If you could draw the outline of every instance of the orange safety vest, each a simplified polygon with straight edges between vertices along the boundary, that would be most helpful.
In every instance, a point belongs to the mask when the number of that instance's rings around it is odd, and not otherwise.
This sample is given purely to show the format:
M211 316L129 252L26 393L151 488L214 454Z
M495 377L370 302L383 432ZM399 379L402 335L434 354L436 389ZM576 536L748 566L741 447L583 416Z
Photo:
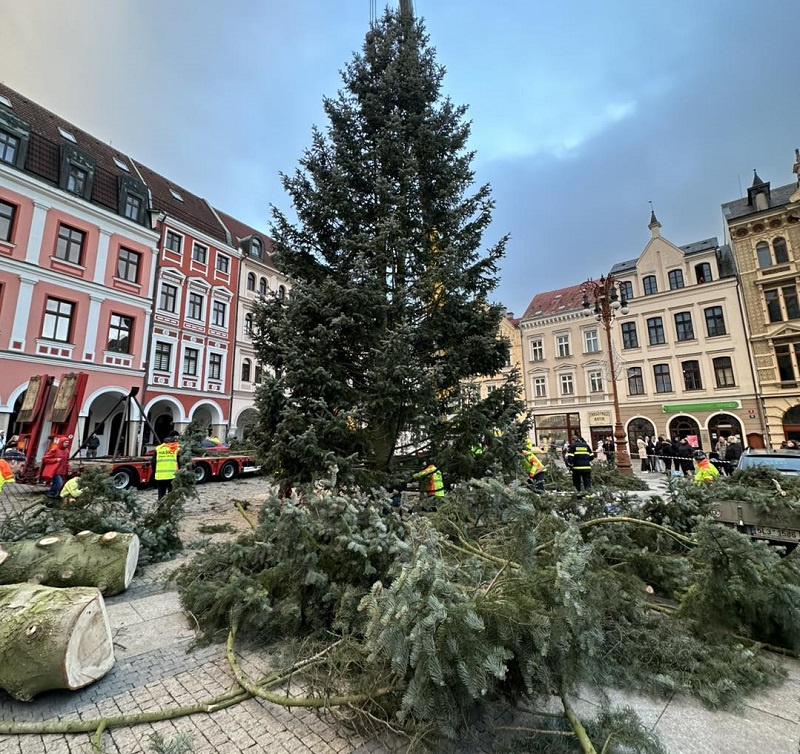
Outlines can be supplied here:
M156 459L155 472L154 478L157 480L169 480L174 478L178 469L178 455L179 445L176 441L171 443L163 443L155 448Z
M5 483L15 483L15 476L8 463L4 459L0 459L0 489L1 491Z
M444 496L444 492L442 474L434 464L429 464L426 468L414 475L413 478L421 480L425 479L427 486L427 497Z

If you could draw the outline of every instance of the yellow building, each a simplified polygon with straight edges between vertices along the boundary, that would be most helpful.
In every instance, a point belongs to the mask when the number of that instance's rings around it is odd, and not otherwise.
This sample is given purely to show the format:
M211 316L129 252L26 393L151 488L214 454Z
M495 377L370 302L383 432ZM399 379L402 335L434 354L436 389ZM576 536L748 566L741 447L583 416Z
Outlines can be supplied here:
M748 324L750 349L757 382L763 403L768 446L777 447L786 439L800 439L800 304L798 300L798 280L800 276L800 184L794 183L771 189L769 182L764 182L755 174L752 186L748 189L747 197L723 204L722 208L740 282L741 297Z

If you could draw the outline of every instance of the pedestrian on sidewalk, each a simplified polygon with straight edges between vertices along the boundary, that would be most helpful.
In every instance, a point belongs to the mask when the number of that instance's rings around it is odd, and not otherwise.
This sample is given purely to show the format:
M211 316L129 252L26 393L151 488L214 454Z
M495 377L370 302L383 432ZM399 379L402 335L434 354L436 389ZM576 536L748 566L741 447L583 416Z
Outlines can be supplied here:
M643 438L639 437L637 441L638 456L641 462L641 472L649 473L650 469L648 458L647 444Z
M589 492L591 488L591 463L593 459L593 453L590 446L586 442L580 435L574 434L572 443L568 447L565 459L567 466L572 472L573 484L579 496Z
M672 463L672 446L671 442L666 441L663 436L659 436L656 446L656 455L658 456L661 466L661 470L667 473L671 473Z

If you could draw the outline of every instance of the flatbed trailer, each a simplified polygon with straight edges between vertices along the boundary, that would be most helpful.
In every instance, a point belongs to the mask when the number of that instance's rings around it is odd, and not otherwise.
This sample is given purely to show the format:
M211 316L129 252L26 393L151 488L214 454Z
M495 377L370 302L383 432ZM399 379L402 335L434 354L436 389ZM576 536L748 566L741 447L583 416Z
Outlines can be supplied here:
M152 481L154 470L152 466L152 456L141 456L137 457L126 457L87 459L73 459L72 469L78 474L88 468L97 466L110 467L110 474L117 489L146 486ZM213 478L225 481L234 479L242 474L255 472L260 469L252 455L245 454L228 453L214 453L193 458L192 464L197 484L205 483Z

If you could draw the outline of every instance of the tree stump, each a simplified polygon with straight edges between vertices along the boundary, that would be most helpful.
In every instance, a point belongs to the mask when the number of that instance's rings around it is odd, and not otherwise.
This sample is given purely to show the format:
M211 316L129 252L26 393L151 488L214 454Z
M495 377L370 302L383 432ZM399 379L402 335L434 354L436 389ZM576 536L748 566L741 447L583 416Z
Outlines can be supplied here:
M50 535L35 541L27 540L0 544L0 584L12 584L30 582L56 587L96 587L107 597L123 591L130 585L138 561L139 541L137 534L110 532L100 535L85 531L73 536L69 532Z
M0 585L0 686L18 700L29 701L40 692L53 689L77 690L104 676L114 664L114 657L111 630L103 598L98 589L85 587L60 589L33 584Z

